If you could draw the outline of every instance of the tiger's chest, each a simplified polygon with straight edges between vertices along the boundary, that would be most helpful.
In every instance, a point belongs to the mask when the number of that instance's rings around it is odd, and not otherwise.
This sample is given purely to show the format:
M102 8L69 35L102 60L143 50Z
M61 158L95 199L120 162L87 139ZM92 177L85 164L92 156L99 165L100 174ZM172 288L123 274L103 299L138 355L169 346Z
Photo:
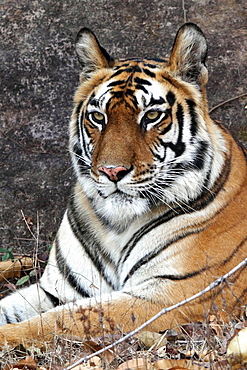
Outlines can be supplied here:
M153 212L153 214L144 215L133 221L130 226L121 232L101 224L92 212L84 215L77 220L77 213L70 210L67 215L68 219L64 221L64 228L62 224L59 236L65 247L62 252L66 255L66 262L77 277L94 296L96 287L103 293L115 290L128 289L155 275L167 275L182 274L184 265L181 260L181 250L185 256L186 245L179 240L184 236L196 233L198 228L194 229L195 219L198 215L182 215L174 217L174 212L163 208L163 212Z

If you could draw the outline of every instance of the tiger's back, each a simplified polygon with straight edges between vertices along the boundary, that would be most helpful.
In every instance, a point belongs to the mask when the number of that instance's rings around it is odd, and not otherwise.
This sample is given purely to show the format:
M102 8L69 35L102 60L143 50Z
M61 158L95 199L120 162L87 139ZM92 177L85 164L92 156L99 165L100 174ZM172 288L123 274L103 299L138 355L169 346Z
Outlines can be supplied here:
M30 338L30 331L41 338L49 338L54 331L98 335L102 329L111 331L118 327L124 331L130 330L155 314L163 307L171 305L191 296L209 284L216 278L228 272L247 256L247 233L246 229L247 213L247 169L245 152L234 140L227 130L209 119L206 94L207 72L205 65L207 46L201 30L193 24L186 24L179 30L169 60L141 60L137 59L114 61L100 45L91 31L83 28L78 35L76 43L77 53L83 67L80 83L75 95L75 105L70 124L70 149L77 180L68 207L54 243L45 272L38 284L21 290L22 300L15 304L16 296L12 295L1 301L3 324L28 319L40 312L49 311L41 316L19 324L21 337ZM201 298L157 320L150 328L159 331L185 321L200 319L210 311L223 309L227 312L239 314L246 299L246 269L242 268L224 284ZM20 341L20 337L13 336L13 327L7 325L0 330L11 344ZM37 335L38 329L42 322L43 334ZM89 328L84 322L90 320Z

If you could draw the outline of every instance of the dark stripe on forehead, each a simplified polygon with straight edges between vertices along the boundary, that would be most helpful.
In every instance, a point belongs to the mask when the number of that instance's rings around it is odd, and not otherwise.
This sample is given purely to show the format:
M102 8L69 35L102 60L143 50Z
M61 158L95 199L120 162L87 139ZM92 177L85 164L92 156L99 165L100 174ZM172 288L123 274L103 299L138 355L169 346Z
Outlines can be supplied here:
M113 78L123 73L125 71L122 69L120 69L116 71L111 77L112 78Z
M150 100L149 106L150 105L160 105L165 103L165 99L161 97L158 99L156 99L152 97Z
M126 83L126 81L124 80L118 80L114 81L110 83L109 83L107 87L113 87L121 85Z
M135 91L129 88L127 89L126 90L126 94L130 96L134 96L134 93Z
M125 69L126 72L131 73L138 72L142 72L142 69L137 65L133 66L131 66Z
M152 69L157 69L157 65L149 63L145 63L145 67L146 66Z
M149 93L147 89L141 84L138 84L134 87L137 87L135 88L141 90L146 94L148 94Z
M139 84L143 85L147 85L149 86L153 84L151 82L141 78L137 77L135 77L134 80L134 82L138 84L139 86Z
M123 97L124 96L124 92L122 91L111 91L111 94L114 98L119 99ZM107 103L107 106L109 102L110 104L110 99Z
M143 72L149 76L150 77L155 78L156 76L156 74L148 69L147 68L143 68Z

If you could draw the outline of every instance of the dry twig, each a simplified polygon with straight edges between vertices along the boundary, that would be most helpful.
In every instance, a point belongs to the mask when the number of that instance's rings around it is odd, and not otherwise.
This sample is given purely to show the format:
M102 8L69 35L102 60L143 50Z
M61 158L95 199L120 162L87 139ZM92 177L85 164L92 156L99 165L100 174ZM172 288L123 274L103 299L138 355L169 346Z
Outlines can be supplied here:
M211 113L215 110L224 105L228 103L238 99L240 98L247 97L247 93L246 93L239 95L235 97L229 99L220 103L212 108L209 112L210 113Z

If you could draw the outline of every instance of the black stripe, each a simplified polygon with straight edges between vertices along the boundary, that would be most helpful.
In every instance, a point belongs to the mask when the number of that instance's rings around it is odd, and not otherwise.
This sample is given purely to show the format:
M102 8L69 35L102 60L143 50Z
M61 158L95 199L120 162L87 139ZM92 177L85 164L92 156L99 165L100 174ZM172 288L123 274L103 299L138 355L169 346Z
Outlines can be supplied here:
M192 162L190 162L189 166L190 170L192 168L199 170L201 170L204 166L206 156L207 156L209 144L205 141L200 141L197 149L195 155L195 157ZM211 172L211 169L210 170Z
M132 66L131 66L125 69L125 70L127 73L131 73L140 72L138 73L142 72L142 68L141 70L140 66L136 65ZM140 62L141 61L135 60L136 62Z
M47 296L50 301L53 305L55 307L59 306L60 305L64 304L64 302L63 302L58 298L46 290L40 285L40 287L44 292Z
M111 87L117 86L121 85L125 83L125 80L118 80L114 81L108 84L107 86L108 88Z
M79 293L83 298L87 298L91 296L90 295L81 285L80 286L78 280L67 264L65 259L62 254L58 241L58 238L55 239L56 255L56 259L58 268L60 272L63 276L65 280L69 283L69 285Z
M139 84L141 85L145 85L149 86L152 85L150 81L137 77L135 77L134 80L135 83L139 85Z
M206 266L196 271L191 272L184 275L158 275L154 277L156 278L165 279L169 280L176 281L186 280L200 274L205 271L209 270L211 268L208 266Z
M125 71L122 69L117 70L115 73L114 72L111 76L111 78L115 77L123 73Z
M89 133L87 128L85 124L82 122L84 122L85 114L83 111L81 114L81 116L78 116L78 120L77 126L78 124L77 130L78 140L80 140L81 139L79 131L79 126L81 127L82 135L82 143L79 142L79 143L82 147L85 154L90 158L90 156L88 152L87 144L84 136L83 129L84 128L88 137L90 137L90 133ZM80 160L82 161L82 157ZM84 163L81 164L84 165ZM79 162L79 157L78 160Z
M83 100L77 105L76 110L76 115L78 116L80 112L82 106L84 102L84 100Z
M164 147L164 155L162 156L159 155L158 152L157 148L154 147L154 151L151 147L150 150L151 152L154 157L162 163L163 163L164 160L166 156L166 152L167 146L165 143L164 144L160 138L159 140L160 144ZM155 143L156 145L158 144L156 143ZM169 126L170 128L170 125ZM154 143L153 144L154 146Z
M189 112L191 119L191 124L190 129L192 137L193 137L197 134L198 128L198 124L196 119L197 117L195 109L196 105L197 104L193 101L189 99L186 99L186 102L189 108Z
M173 106L176 100L175 95L172 91L169 91L166 96L166 98L171 108Z
M129 66L129 63L123 63L128 60L126 59L120 59L119 62L121 62L121 65L117 66L114 66L113 69L116 70L123 69L125 67Z
M156 74L148 69L147 68L143 68L143 72L149 76L150 77L155 78L156 76Z
M148 67L153 69L157 69L157 65L156 65L149 63L145 63L144 65Z
M171 78L166 75L163 75L162 78L168 82L173 86L177 88L178 88L180 87L177 81L175 81Z
M73 151L77 156L81 156L82 154L82 149L79 142L76 142L73 147Z
M131 96L129 94L129 98L136 110L137 108L138 110L138 103L137 99L135 95ZM129 88L127 91L128 93ZM127 102L126 103L127 105Z
M68 219L75 236L79 241L99 273L112 288L116 291L116 288L111 280L109 276L106 275L104 266L109 265L115 270L117 270L116 266L108 254L104 250L96 238L94 234L90 229L86 220L83 220L83 215L78 215L74 202L74 198L73 195L70 199L68 210Z
M176 144L173 144L172 142L165 144L167 143L164 143L164 147L169 147L173 152L174 150L175 156L176 157L181 156L184 152L186 148L186 146L184 142L178 140Z
M133 97L135 92L135 91L129 88L127 88L126 91L126 95L130 95L128 96Z
M183 109L181 104L178 104L177 109L176 116L178 123L179 128L179 132L177 141L176 145L171 142L169 143L165 143L161 140L160 142L162 146L166 149L168 147L174 152L176 157L181 156L184 152L186 148L185 144L182 140L183 129L184 123L184 114ZM172 121L162 132L163 136L171 127L172 125ZM155 157L161 160L165 158L161 158L158 154L153 153Z
M179 103L178 102L176 116L178 122L179 128L179 133L177 142L173 149L175 152L176 157L179 156L181 156L185 150L185 143L182 142L183 129L184 125L184 112L181 104Z
M75 113L76 112L77 119L76 134L79 141L80 132L79 134L80 117L80 111L83 104L83 101L81 101L76 108L76 109Z
M165 59L157 58L149 58L151 59L147 58L144 60L144 62L147 61L159 63L163 63L167 61ZM145 63L145 65L149 65L147 64ZM157 69L157 66L156 67Z
M136 89L142 90L144 93L148 94L148 90L142 85L141 84L137 84L136 87Z
M91 97L89 101L89 104L96 107L96 108L100 108L99 100L98 100L93 97Z
M165 103L165 99L161 97L158 99L156 99L152 97L149 104L150 106L155 105L163 104Z
M117 99L119 99L123 97L123 91L111 91L112 96Z

